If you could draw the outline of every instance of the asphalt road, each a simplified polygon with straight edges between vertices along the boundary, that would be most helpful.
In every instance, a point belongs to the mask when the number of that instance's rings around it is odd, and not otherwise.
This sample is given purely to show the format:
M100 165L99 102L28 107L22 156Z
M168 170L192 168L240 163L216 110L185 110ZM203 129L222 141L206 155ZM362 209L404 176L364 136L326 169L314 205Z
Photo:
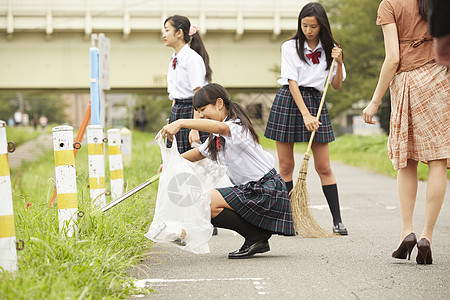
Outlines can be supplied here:
M146 260L134 270L138 285L151 287L157 292L145 298L182 299L387 299L450 299L450 180L442 210L436 226L432 245L433 265L416 265L417 247L413 252L411 261L392 259L391 254L399 244L401 224L395 179L341 164L331 163L338 182L343 220L349 231L349 236L317 239L275 236L270 239L271 251L245 260L227 260L227 253L239 249L244 239L230 230L219 229L219 235L211 237L210 244L211 254L196 255L167 244L154 244L153 251ZM311 160L307 180L312 213L320 224L331 231L331 216ZM414 218L416 231L419 237L424 222L426 182L420 182ZM295 159L300 163L302 154Z

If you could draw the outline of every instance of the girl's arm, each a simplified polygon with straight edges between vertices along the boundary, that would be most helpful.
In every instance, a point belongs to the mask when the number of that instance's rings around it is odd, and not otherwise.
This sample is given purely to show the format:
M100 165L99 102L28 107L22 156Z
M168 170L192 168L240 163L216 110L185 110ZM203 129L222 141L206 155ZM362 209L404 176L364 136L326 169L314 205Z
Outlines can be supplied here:
M162 128L161 133L163 137L167 134L168 139L172 141L175 134L182 128L194 129L196 130L213 133L219 134L225 136L231 136L229 127L226 123L218 121L207 119L180 119L167 125Z
M397 28L395 23L389 23L391 24L382 25L382 27L384 38L386 56L380 72L379 79L378 83L375 90L371 101L367 107L363 111L363 118L366 123L371 124L375 124L372 118L376 113L381 102L381 100L386 91L388 87L390 82L394 76L399 64L399 44L398 39Z
M196 148L185 152L182 154L180 155L184 158L192 162L195 162L201 160L205 158L201 153L198 148Z
M298 82L295 80L288 79L290 92L295 102L301 113L306 127L308 131L318 130L320 123L316 118L317 117L312 116L309 111L305 104L300 91L298 87Z
M340 89L342 87L343 77L343 72L342 68L343 60L342 49L338 47L334 47L332 50L331 57L336 60L337 66L335 75L331 83L332 87L336 90Z
M200 138L199 131L197 130L191 130L189 133L189 142L192 146L193 143L200 143ZM196 119L200 119L198 111L194 109L194 113L193 118ZM199 87L198 87L194 89L194 94L201 88Z
M198 148L196 148L185 152L182 154L180 155L184 158L192 162L195 162L201 160L205 158L200 152ZM161 173L163 168L163 164L162 164L159 166L158 173Z

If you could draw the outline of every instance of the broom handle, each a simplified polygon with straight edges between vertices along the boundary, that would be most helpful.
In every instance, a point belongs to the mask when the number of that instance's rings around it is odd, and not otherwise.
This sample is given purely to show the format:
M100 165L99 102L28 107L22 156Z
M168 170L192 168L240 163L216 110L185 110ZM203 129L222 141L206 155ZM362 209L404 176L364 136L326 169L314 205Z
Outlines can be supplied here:
M319 120L321 112L324 102L327 92L330 80L335 63L335 59L333 59L330 69L325 85L318 111L318 113L316 117L317 120ZM309 152L311 149L312 144L316 131L312 131L311 135L306 152L305 153L305 154L309 154Z

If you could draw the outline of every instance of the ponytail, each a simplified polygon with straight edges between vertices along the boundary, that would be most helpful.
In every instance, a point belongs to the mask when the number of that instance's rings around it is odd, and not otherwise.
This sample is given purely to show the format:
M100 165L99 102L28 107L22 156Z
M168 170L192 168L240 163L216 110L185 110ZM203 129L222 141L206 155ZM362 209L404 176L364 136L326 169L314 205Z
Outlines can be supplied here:
M190 47L198 53L203 59L206 69L206 74L205 79L209 82L213 81L212 80L212 70L210 66L210 59L201 37L199 33L197 32L198 33L194 33L191 37Z
M165 25L169 20L175 28L175 32L182 29L183 35L183 40L195 51L201 56L204 62L206 70L206 74L205 77L206 81L211 82L212 78L212 70L210 64L209 56L207 52L201 37L198 32L194 33L192 36L189 34L191 29L191 24L188 18L184 16L178 15L174 15L167 18L164 22Z
M243 130L248 130L252 136L253 140L257 143L259 143L259 138L254 128L248 115L242 106L235 102L231 101L228 92L219 84L215 83L211 83L200 88L194 96L192 101L193 103L194 109L198 109L209 104L215 105L218 98L222 99L228 114L226 121L239 119L240 120L238 124L243 126ZM217 155L218 151L217 146L214 140L214 136L210 134L207 148L212 160L217 161ZM220 136L219 148L223 150L225 143L225 139Z

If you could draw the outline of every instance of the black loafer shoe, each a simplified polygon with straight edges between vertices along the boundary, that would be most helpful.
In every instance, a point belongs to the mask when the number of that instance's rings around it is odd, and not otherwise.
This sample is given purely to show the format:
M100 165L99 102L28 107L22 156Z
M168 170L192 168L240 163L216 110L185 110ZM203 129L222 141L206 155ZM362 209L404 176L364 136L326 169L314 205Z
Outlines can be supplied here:
M262 253L270 251L270 249L269 244L267 240L262 240L264 241L259 241L252 244L248 246L246 245L242 246L240 249L235 251L228 254L228 258L230 259L234 259L249 258L253 256L257 253Z
M337 225L334 225L333 229L333 233L343 235L348 235L348 232L346 228L342 223L338 223Z

